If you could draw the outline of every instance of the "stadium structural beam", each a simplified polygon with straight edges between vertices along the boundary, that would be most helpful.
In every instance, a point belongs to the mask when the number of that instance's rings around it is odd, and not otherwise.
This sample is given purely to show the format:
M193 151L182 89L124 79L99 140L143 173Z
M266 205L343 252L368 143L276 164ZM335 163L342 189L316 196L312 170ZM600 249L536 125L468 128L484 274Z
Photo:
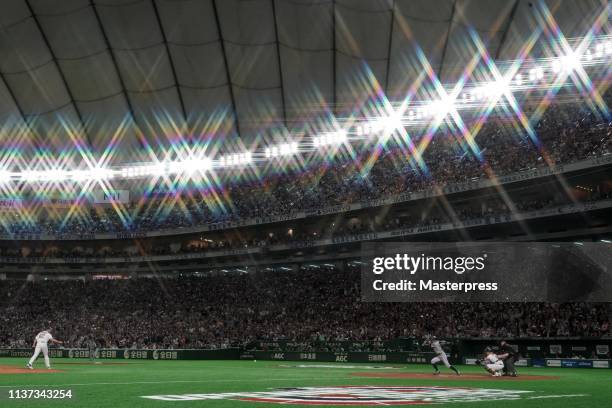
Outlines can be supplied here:
M395 15L395 0L392 0L391 10L391 17L389 34L387 60L387 64L385 78L385 95L388 95L389 87L389 78L391 63L391 56L393 41L393 35Z
M515 17L518 7L520 0L515 0L509 15L507 23L502 35L500 42L495 55L495 62L500 58L501 52L506 41L512 23Z
M285 99L284 84L283 76L282 61L280 49L280 45L278 27L278 23L276 9L276 0L271 0L272 11L274 22L275 39L277 52L277 58L279 73L280 88L282 108L283 112L283 122L286 129L288 129L287 124L286 103Z
M229 93L236 129L239 139L241 136L240 123L239 123L237 107L233 88L233 84L230 73L229 68L227 53L225 46L225 42L222 31L217 4L217 0L212 0L212 4L217 31L223 57L225 71L226 77L226 81L228 85Z
M454 0L449 21L449 24L442 52L442 56L437 76L440 81L442 81L442 77L441 77L443 70L444 63L446 58L447 49L450 38L451 33L455 15L457 3L458 0Z
M92 0L90 0L90 5L95 17L97 22L105 44L106 48L109 52L110 57L116 72L118 80L120 84L128 109L129 114L132 119L133 123L139 128L137 117L134 110L129 94L117 63L117 59L114 51L111 45L95 4Z
M336 24L336 0L332 0L332 49L333 53L332 58L332 76L333 96L333 100L332 111L335 115L337 111L337 54Z
M0 71L0 79L4 85L12 100L24 124L33 135L36 135L36 132L33 131L28 120L28 116L31 116L25 114L17 99L15 94L11 88L6 80L5 75Z
M80 122L81 128L90 146L93 147L91 139L87 131L87 128L81 112L67 81L64 73L46 34L43 29L30 3L30 0L25 0L25 3L32 18L51 56L53 62L57 68L59 76L70 99L70 101Z
M156 2L156 0L151 0L151 2L156 18L165 48L174 82L176 86L179 102L181 113L183 116L184 123L187 124L187 115L184 102L181 91L175 67L169 47L166 34L164 29Z

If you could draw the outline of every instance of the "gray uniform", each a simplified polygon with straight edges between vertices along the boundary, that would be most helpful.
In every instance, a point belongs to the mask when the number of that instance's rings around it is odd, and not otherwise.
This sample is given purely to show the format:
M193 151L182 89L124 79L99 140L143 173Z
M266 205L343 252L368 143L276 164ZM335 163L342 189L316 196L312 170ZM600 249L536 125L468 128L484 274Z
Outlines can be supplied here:
M436 364L440 362L442 362L448 369L451 366L448 360L447 356L438 340L435 340L431 342L431 346L436 355L431 361L431 364Z

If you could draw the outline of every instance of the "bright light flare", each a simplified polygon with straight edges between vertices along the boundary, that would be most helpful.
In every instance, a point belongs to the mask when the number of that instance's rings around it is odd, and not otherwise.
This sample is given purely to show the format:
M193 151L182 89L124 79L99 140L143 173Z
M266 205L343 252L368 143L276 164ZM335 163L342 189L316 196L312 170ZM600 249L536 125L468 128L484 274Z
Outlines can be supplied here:
M295 141L290 143L286 143L275 146L267 147L265 150L265 158L273 158L281 156L288 156L296 154L298 151L298 145Z
M60 169L49 169L47 170L27 170L19 174L21 179L21 180L29 182L61 182L67 180L70 172Z
M517 86L521 86L523 83L523 75L519 73L515 77L515 83Z
M581 67L581 56L573 52L563 56L559 58L555 58L551 63L551 69L554 73L558 73L562 71L573 71Z
M401 129L403 126L402 116L397 112L393 112L393 113L383 118L379 119L382 123L383 126L386 131L391 132Z
M11 181L12 177L12 173L6 170L0 170L0 184L5 184Z
M160 163L148 165L126 167L121 169L121 177L126 178L143 177L151 175L158 176L162 176L171 172L170 167L176 170L173 172L182 171L180 163L176 162L177 163L170 163L170 166L164 163Z
M539 80L543 79L544 75L544 71L542 67L535 67L529 70L529 80L532 81Z
M210 170L212 167L212 163L209 158L205 158L197 159L194 158L174 163L169 167L176 168L180 172L188 174L192 174L199 171L201 172Z
M219 160L219 165L222 167L229 167L243 165L252 163L252 156L251 152L246 152L223 156Z
M456 108L455 105L455 100L449 96L445 96L444 98L436 101L434 101L425 106L425 113L432 115L442 117L446 116L449 112Z
M488 83L484 87L484 91L486 96L490 98L496 98L504 94L507 94L510 90L509 85L504 79L500 79L500 80Z
M320 135L313 138L313 143L315 147L320 147L332 145L339 145L347 142L347 133L345 129L340 129L340 130L333 132L325 134Z
M75 170L70 173L70 179L81 182L90 180L97 181L106 180L114 178L115 174L113 170L101 167L95 167L95 168L84 170Z

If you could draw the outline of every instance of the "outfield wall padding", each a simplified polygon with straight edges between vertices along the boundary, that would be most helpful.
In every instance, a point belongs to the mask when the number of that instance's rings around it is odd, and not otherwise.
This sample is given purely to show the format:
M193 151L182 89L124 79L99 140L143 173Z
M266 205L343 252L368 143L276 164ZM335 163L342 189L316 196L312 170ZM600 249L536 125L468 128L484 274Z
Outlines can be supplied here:
M541 359L553 358L558 359L566 359L575 355L591 360L600 359L609 359L612 348L612 339L592 338L521 338L508 340L508 343L515 347L520 356L524 358ZM485 348L490 346L494 347L499 344L499 339L485 338L474 338L470 339L461 339L457 341L457 353L465 358L476 357L482 354Z
M84 349L73 349L49 348L49 354L51 358L80 358L113 359L178 360L236 360L240 358L240 348L218 349L192 349L160 350L128 349L98 349L94 350ZM32 349L5 349L0 349L0 357L19 357L30 358L33 352ZM93 356L89 355L93 352Z
M348 352L344 353L338 352L307 352L285 351L250 351L241 353L240 359L252 360L300 361L335 362L360 363L416 363L421 364L428 363L435 354L428 352L423 353L403 352Z

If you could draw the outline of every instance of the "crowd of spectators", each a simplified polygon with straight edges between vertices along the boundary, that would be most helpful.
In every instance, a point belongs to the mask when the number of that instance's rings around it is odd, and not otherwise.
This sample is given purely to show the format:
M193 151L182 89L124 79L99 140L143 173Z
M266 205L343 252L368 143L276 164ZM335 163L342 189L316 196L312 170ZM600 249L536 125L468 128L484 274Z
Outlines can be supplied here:
M419 158L407 153L406 147L390 143L382 152L370 141L354 150L354 158L340 153L332 159L324 155L314 155L305 159L306 164L297 169L293 166L268 167L250 171L220 173L218 183L181 196L176 201L176 191L155 191L142 200L129 204L120 212L113 208L92 207L69 218L57 210L47 212L34 202L36 210L3 215L3 225L7 233L68 233L85 234L111 232L135 232L169 228L174 229L262 216L283 215L293 212L377 199L401 193L418 191L432 187L502 175L554 164L565 164L612 152L612 122L588 109L584 103L551 105L537 123L532 124L534 133L519 132L509 119L502 116L490 117L474 139L478 148L469 145L466 140L443 126L435 134ZM414 144L420 144L418 133L412 136ZM606 100L611 99L608 92Z
M610 335L610 309L606 304L495 303L372 303L359 301L359 268L347 267L342 270L334 268L304 268L300 270L244 273L196 277L84 281L80 280L28 282L20 281L0 281L0 346L29 347L36 332L51 327L56 337L65 340L66 347L80 347L93 338L99 347L144 348L221 348L231 346L245 346L256 341L287 341L295 344L345 340L382 342L400 337L420 337L429 334L445 337L553 337L576 336L602 337Z
M466 201L449 211L442 207L428 208L426 216L422 216L422 209L407 211L400 217L392 212L380 217L376 223L369 214L361 216L353 214L348 217L334 217L333 222L304 226L296 226L282 231L277 227L263 225L256 229L237 234L227 234L222 231L203 234L195 241L191 238L173 240L171 244L153 244L149 247L143 245L127 247L110 247L97 244L94 240L88 244L78 241L71 247L68 240L60 247L45 243L27 244L27 248L11 246L0 247L0 256L15 258L101 258L116 257L125 258L146 255L166 255L196 253L201 253L219 250L265 247L269 248L278 245L306 246L323 239L354 237L358 235L412 228L430 227L459 222L469 226L474 221L501 222L502 217L532 211L558 207L572 202L568 197L552 197L548 195L539 199L531 198L513 201L511 207L498 197L492 197ZM590 195L588 202L610 199L612 195L608 192L598 192ZM362 239L367 240L367 234Z

